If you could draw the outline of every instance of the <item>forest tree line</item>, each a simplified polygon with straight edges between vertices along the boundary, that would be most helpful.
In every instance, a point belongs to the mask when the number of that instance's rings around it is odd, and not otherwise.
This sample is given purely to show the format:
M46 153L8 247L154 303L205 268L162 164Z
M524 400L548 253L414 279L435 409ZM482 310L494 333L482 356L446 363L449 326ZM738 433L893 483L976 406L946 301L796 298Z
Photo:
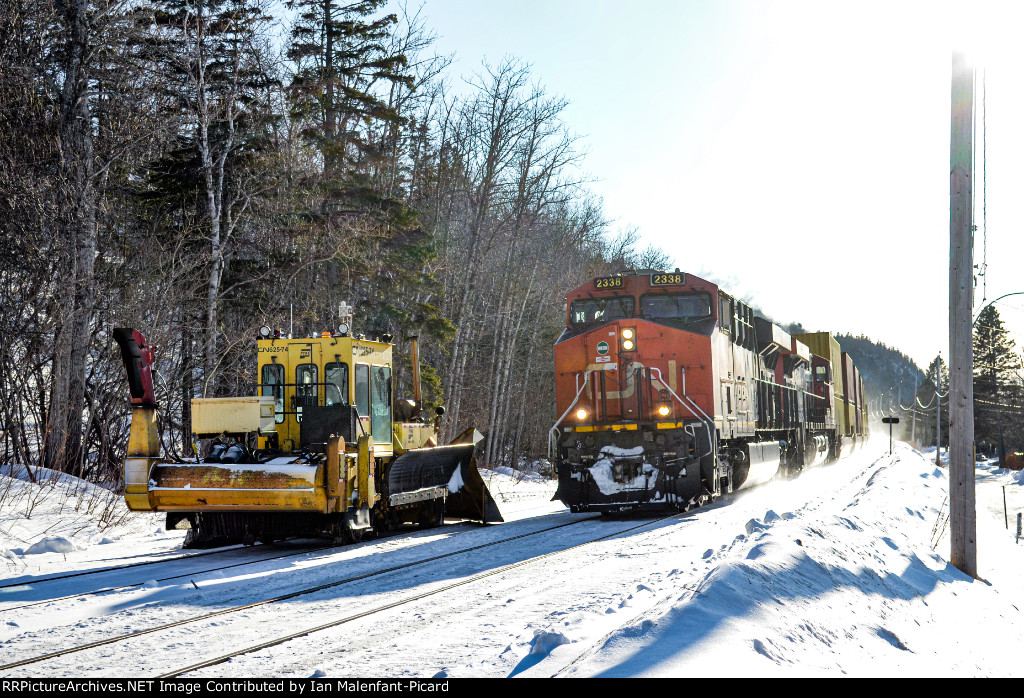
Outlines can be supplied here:
M563 118L567 101L546 91L524 62L513 58L485 64L472 76L452 75L452 58L434 52L434 36L422 14L378 0L12 0L0 4L0 282L0 459L5 463L34 463L104 479L117 478L128 429L127 389L111 329L133 325L158 347L156 387L163 420L161 437L168 454L181 454L189 440L191 399L253 393L256 331L264 324L300 335L337 328L343 301L355 307L354 331L372 338L392 334L396 347L396 395L411 395L407 337L420 337L426 401L446 407L445 436L474 425L487 435L483 460L496 466L543 453L554 414L552 345L564 323L564 294L593 275L669 263L657 248L636 249L636 233L613 233L600 203L587 189L582 145Z
M982 309L973 327L973 401L975 450L978 454L1003 460L1008 453L1024 451L1024 362L995 305L989 304ZM947 360L937 357L929 365L913 399L902 401L902 432L905 438L924 445L936 445L936 427L938 427L943 449L948 446L949 424L949 369Z

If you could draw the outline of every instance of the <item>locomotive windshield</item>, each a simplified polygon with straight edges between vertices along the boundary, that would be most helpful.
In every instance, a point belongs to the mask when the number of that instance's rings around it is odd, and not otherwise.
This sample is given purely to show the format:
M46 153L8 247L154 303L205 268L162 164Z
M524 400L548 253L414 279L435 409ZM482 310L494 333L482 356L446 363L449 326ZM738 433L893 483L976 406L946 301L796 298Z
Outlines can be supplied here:
M630 295L621 297L581 299L573 301L570 310L570 321L572 325L583 325L632 317L634 312L635 300Z
M698 321L707 319L712 316L710 295L706 293L690 293L686 294L671 294L645 295L641 297L641 316L652 321L679 327Z

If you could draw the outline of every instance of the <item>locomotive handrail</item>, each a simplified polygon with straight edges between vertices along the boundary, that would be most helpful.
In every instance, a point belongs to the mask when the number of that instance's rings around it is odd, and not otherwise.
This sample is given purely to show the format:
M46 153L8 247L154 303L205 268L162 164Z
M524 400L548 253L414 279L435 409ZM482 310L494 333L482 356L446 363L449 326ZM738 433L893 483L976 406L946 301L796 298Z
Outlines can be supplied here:
M555 435L558 427L564 419L578 402L580 396L588 383L591 371L587 371L582 385L568 408L559 418L549 431L548 450L548 458L552 459L552 440Z
M715 451L715 441L711 433L710 425L713 421L693 400L686 395L685 388L685 368L682 369L683 384L682 391L686 399L685 401L675 393L664 379L659 368L651 367L650 370L657 373L659 382L684 406L688 408L695 417L698 412L702 420L708 433L709 441L709 451L699 457L703 458L711 454Z

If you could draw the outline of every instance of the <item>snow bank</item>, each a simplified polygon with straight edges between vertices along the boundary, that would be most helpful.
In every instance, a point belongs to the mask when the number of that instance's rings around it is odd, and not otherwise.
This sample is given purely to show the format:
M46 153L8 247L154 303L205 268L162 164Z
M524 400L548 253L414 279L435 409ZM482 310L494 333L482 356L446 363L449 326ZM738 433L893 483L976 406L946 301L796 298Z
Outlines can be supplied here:
M73 543L67 538L60 536L54 537L47 537L33 544L26 550L24 554L28 555L51 552L64 554L72 552L76 549Z
M480 468L480 473L493 497L499 505L503 517L508 521L527 516L532 516L564 509L561 504L552 501L558 480L544 476L541 472L526 472L503 466L499 466L492 469Z
M120 493L61 472L32 467L31 474L24 466L3 466L0 470L0 560L4 560L6 576L15 577L29 570L46 574L62 571L72 562L108 558L111 553L103 548L90 552L95 547L121 542L129 545L134 553L141 554L149 548L160 551L178 548L185 533L178 531L164 532L164 514L141 514L129 512Z
M896 455L878 460L859 491L823 511L767 512L761 520L750 520L736 538L741 543L695 587L681 590L674 604L651 613L641 622L613 632L591 656L567 673L576 676L709 676L819 674L956 676L1019 674L1020 631L1024 618L1019 601L1019 575L1024 572L1024 547L1016 546L999 521L979 515L979 565L990 581L973 580L946 561L947 548L933 551L928 543L947 492L947 474L926 457L904 446Z

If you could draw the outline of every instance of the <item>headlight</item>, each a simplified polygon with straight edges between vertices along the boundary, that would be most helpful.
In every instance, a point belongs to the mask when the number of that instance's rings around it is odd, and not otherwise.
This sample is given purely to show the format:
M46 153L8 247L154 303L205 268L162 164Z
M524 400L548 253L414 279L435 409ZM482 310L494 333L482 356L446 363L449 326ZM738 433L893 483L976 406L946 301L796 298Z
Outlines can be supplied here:
M635 348L635 344L632 340L628 339L624 339L622 343L622 349L625 351L631 351Z
M663 417L667 417L671 412L671 408L667 405L660 405L657 410L658 414Z
M622 330L622 337L628 340L634 338L634 330L629 328L625 328L627 329Z
M586 419L588 413L586 409L581 408L576 411L576 415L577 419L581 421Z

